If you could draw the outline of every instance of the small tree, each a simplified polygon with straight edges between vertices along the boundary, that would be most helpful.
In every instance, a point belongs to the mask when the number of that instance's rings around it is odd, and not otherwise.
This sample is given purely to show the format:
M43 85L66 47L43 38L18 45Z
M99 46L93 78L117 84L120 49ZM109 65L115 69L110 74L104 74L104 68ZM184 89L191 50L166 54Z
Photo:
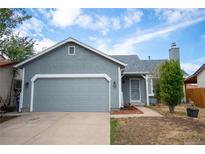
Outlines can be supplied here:
M168 61L161 67L160 72L160 96L162 100L166 102L169 107L169 110L172 114L174 111L175 106L181 103L181 99L183 98L183 75L182 71L180 67L179 61L170 60L172 61Z
M18 34L14 35L13 35L7 38L2 42L1 46L3 50L2 51L3 54L7 56L10 60L17 61L17 62L29 57L30 56L33 54L33 48L35 41L32 40L27 37L21 36Z
M164 63L162 63L160 64L155 67L154 68L151 72L151 74L153 78L153 90L154 96L156 99L158 104L159 103L160 103L161 98L160 97L160 69Z
M159 78L155 78L154 80L153 78L153 90L154 96L156 99L158 104L159 103L160 103L161 98L160 97L160 79Z
M4 55L11 60L18 62L28 57L33 54L33 46L35 42L33 40L26 36L21 36L18 34L14 34L14 30L18 25L24 23L22 22L29 19L33 16L28 15L25 9L20 9L4 8L0 8L0 55ZM9 105L11 101L11 96L13 89L14 78L16 73L16 70L14 69L10 87L9 100L8 98L9 102L7 105ZM4 105L5 107L5 102Z
M2 36L7 36L11 34L11 32L12 34L14 27L15 29L18 24L22 24L23 22L24 21L31 18L31 16L27 14L28 13L24 10L26 9L14 8L0 8L0 38L4 37Z

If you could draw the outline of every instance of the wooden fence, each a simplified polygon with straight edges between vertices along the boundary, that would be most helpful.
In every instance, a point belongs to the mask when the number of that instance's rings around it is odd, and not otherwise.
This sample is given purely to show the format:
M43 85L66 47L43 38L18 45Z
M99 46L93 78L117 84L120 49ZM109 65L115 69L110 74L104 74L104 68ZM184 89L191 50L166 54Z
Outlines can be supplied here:
M191 89L186 89L186 98L187 100L191 99L194 103L196 106L205 108L205 88L193 88Z

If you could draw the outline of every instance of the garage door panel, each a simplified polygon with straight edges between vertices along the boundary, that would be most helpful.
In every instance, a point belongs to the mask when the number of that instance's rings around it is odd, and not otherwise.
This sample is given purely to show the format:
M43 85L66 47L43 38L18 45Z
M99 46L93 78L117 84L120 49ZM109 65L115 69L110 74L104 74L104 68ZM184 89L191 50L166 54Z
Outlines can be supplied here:
M108 99L109 96L108 91L108 81L104 79L38 79L35 81L34 92L34 108L33 106L34 111L55 111L59 112L66 111L96 111L94 112L100 111L107 112L109 108Z

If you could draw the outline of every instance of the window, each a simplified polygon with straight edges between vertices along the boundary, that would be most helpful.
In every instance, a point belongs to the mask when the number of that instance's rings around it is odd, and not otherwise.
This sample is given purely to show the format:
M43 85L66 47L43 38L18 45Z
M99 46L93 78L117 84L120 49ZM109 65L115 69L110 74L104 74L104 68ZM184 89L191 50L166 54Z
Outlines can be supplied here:
M75 46L69 46L68 49L68 55L75 55Z
M148 92L149 96L153 96L154 95L153 92L153 82L152 78L149 77L148 80Z

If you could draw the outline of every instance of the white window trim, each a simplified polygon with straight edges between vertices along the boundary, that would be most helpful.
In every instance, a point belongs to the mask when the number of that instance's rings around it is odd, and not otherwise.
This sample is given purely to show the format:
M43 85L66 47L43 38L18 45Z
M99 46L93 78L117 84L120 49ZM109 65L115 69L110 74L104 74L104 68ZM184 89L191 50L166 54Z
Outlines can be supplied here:
M109 85L108 90L109 88L108 93L108 99L109 113L111 109L111 101L110 103L111 99L111 78L106 74L37 74L33 76L31 80L31 90L30 107L30 112L33 112L33 107L34 91L34 84L37 79L42 78L105 78L108 82Z
M148 76L148 79L151 79L151 86L150 84L151 88L151 92L153 93L149 93L149 89L148 92L148 96L154 96L153 89L153 77L152 76ZM149 86L148 85L148 87L149 87Z
M22 71L22 83L21 87L20 100L19 107L18 111L21 112L22 111L23 103L24 89L24 82L25 72L25 68L23 68Z
M140 78L130 78L129 81L129 91L130 99L130 103L132 102L136 103L134 102L141 102L141 91ZM140 96L139 100L132 100L131 97L131 80L139 80L139 96Z
M75 55L75 46L68 46L68 55ZM74 53L72 54L70 54L70 48L74 48Z

